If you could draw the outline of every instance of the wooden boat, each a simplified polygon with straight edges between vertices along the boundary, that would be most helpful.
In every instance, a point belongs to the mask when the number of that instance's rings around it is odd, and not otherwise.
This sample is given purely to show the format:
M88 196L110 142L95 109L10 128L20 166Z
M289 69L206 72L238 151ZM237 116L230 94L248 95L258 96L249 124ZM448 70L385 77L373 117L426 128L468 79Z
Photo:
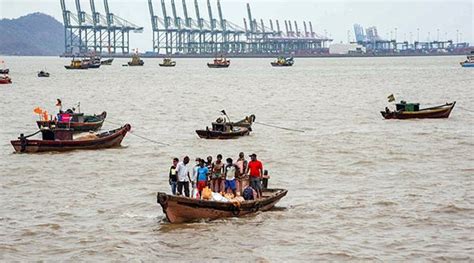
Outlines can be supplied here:
M12 140L11 142L16 152L25 153L31 153L53 151L87 150L118 147L121 143L126 134L130 131L131 127L128 123L122 127L105 132L85 135L84 136L73 139L73 129L43 129L31 135L26 136L20 135L17 140ZM28 138L40 132L42 133L42 140L30 140Z
M69 114L67 122L62 120L63 119L57 118L60 120L37 121L37 125L40 129L47 128L51 129L58 128L64 129L69 128L76 132L83 132L94 131L99 130L102 126L106 118L107 114L105 111L98 115L84 115L84 113L73 113Z
M6 69L0 69L0 74L9 74L9 69L8 68Z
M207 63L207 66L210 68L226 68L230 66L230 60L228 60L225 58L221 56L221 58L220 59L216 58L214 59L213 63Z
M89 64L84 62L80 60L76 60L73 58L70 65L65 65L65 68L68 69L87 69L89 68Z
M11 78L7 75L3 75L5 76L0 76L0 84L11 84L12 82Z
M215 122L212 122L212 128L207 127L203 130L196 130L197 135L201 138L210 139L232 139L244 136L249 135L252 130L251 126L255 120L255 115L251 115L246 117L242 120L235 122L231 122L227 121L228 118L226 114L227 119L220 116Z
M208 127L204 130L196 130L196 132L200 138L209 139L234 139L240 137L245 136L250 134L250 130L249 128L241 127L231 127L230 125L226 124L222 125L225 127L230 127L230 129L218 130L214 122L213 124L213 128L212 130L208 129Z
M419 109L419 103L407 103L402 101L401 103L396 103L397 109L396 111L390 111L387 107L385 111L381 111L382 116L386 119L402 119L425 118L448 118L450 114L456 103L456 101L442 105L428 108Z
M284 67L293 66L294 62L294 61L293 57L288 58L280 57L276 60L278 61L271 62L271 65L274 67Z
M140 59L139 55L137 53L132 56L132 61L127 62L128 66L142 66L144 65L144 61Z
M159 66L162 67L175 67L176 65L176 61L172 61L171 58L164 58L162 63L159 63Z
M112 65L112 63L114 59L115 58L110 58L108 59L107 59L100 61L100 64L103 65Z
M50 77L50 73L47 72L42 70L43 71L39 71L37 75L39 76L37 77Z
M218 219L232 217L241 217L247 215L254 214L260 211L267 211L274 207L278 201L284 197L287 193L287 190L283 189L267 189L263 191L263 197L259 199L244 201L239 203L201 200L181 196L171 195L161 192L157 192L157 202L160 204L167 219L171 223L179 223L190 222L203 219L213 220Z

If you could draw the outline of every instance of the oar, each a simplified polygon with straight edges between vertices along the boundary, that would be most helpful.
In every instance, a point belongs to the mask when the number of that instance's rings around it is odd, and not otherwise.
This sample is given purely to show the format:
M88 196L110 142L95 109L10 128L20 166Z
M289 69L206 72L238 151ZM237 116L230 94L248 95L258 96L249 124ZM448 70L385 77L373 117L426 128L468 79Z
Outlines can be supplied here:
M259 124L265 126L281 129L286 130L298 132L304 133L306 131L302 130L295 129L284 127L279 126L263 123L254 121L256 122L253 123Z

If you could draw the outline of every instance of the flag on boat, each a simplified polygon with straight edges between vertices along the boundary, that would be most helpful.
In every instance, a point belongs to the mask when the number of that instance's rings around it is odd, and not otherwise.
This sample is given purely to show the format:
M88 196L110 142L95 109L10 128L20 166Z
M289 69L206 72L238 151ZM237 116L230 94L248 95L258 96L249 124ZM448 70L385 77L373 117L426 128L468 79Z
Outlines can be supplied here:
M43 112L41 108L40 107L36 107L34 110L34 113L38 114L42 114Z
M395 98L393 94L389 95L388 98L387 96L388 102L392 102L395 101Z

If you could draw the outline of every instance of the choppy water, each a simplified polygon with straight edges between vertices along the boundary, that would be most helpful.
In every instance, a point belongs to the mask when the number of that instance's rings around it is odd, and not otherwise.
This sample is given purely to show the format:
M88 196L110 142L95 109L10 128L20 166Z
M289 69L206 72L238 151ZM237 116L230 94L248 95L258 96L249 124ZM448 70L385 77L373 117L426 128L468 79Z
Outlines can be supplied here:
M230 69L207 69L205 59L178 59L177 68L158 68L158 60L145 59L145 67L128 68L120 66L127 60L116 60L112 66L88 71L66 71L63 67L68 59L50 58L6 57L14 85L0 85L0 188L0 260L142 260L149 261L242 260L246 261L381 260L474 260L474 135L474 71L458 66L463 57L324 59L297 59L294 68L271 68L268 59L233 59ZM240 151L257 153L272 176L270 186L289 188L289 193L273 211L244 218L179 225L167 224L155 197L156 191L168 191L167 172L172 157L187 154L193 157L221 154L235 158ZM103 128L114 128L119 126L110 122L130 123L136 133L172 145L162 147L128 134L119 149L26 155L14 154L9 141L21 133L35 132L33 108L39 105L53 112L56 98L61 98L66 106L80 101L82 110L89 113L108 112L109 120ZM230 141L209 141L198 139L193 130L209 125L223 107L235 119L253 112L259 121L275 125L305 129L304 134L255 125L252 136ZM455 100L457 104L449 119L435 120L384 121L378 112L386 106L386 96L393 93L400 99L433 105ZM53 75L49 78L36 78L36 72L44 67Z

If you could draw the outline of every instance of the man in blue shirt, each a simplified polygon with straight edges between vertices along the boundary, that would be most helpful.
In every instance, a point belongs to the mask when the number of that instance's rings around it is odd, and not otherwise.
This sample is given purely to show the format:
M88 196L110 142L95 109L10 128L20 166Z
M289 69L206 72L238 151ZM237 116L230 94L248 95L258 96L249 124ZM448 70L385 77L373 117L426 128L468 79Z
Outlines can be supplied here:
M197 187L200 197L202 194L202 190L207 186L208 180L208 175L209 171L208 167L205 166L205 163L203 159L200 159L200 166L197 170Z

